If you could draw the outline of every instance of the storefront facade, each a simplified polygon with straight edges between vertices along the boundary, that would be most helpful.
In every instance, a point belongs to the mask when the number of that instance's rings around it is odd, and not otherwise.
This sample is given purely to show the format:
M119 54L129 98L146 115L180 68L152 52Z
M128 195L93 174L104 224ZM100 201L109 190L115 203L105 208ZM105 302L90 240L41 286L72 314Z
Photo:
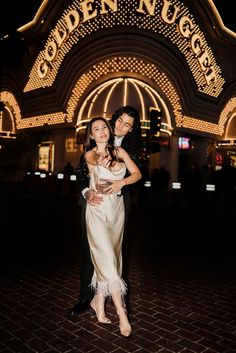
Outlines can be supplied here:
M236 137L235 123L236 107L236 35L225 27L212 1L138 0L84 0L80 1L44 0L33 21L19 29L19 39L24 43L18 53L19 59L8 62L4 61L0 97L1 105L0 109L1 160L1 169L6 171L7 177L13 172L14 178L21 178L27 170L42 170L59 173L68 160L75 168L83 151L82 139L86 121L94 116L102 116L108 119L118 107L129 104L139 110L142 125L144 153L148 159L150 172L155 168L164 165L170 172L172 181L178 180L180 166L184 168L191 164L200 165L209 164L214 167L220 146L218 141L234 141ZM161 113L161 128L156 135L150 135L150 107ZM180 159L186 162L180 164Z

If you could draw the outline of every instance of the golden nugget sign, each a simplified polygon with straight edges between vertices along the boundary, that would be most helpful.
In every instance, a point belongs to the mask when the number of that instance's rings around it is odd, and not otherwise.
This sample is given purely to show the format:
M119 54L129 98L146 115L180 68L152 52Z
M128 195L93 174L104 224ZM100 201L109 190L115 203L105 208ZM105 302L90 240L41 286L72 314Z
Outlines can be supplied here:
M211 49L207 44L204 36L186 6L178 1L172 0L129 0L129 7L126 0L83 0L81 1L76 1L64 11L64 14L50 34L44 50L39 55L32 69L29 80L25 88L26 91L42 87L51 86L55 79L60 66L65 56L74 44L75 44L83 38L103 28L124 27L136 27L155 32L169 38L179 49L185 57L194 78L200 91L209 94L213 90L216 96L221 92L224 81L221 74L221 70L216 63ZM208 89L211 85L211 91Z

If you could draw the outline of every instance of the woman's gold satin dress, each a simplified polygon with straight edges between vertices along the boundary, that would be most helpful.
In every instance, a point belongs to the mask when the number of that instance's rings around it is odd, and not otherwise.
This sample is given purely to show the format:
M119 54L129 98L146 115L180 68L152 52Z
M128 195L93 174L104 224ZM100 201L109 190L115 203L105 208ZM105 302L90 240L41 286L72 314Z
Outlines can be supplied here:
M126 285L121 276L122 274L122 245L124 229L125 215L123 196L116 194L111 194L107 195L103 195L103 202L99 205L91 205L87 202L86 211L87 234L90 247L91 256L94 267L94 272L91 285L95 292L107 296L112 295L110 294L119 290L123 296L126 292ZM90 188L95 189L96 181L99 179L119 180L124 178L126 171L126 167L125 166L118 170L111 171L102 166L96 165L90 169Z

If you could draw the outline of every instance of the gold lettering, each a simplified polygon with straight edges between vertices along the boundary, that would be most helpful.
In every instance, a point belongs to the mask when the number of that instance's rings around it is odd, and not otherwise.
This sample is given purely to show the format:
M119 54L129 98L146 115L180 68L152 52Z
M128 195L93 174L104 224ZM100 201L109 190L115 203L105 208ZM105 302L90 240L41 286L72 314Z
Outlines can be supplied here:
M156 5L161 12L161 18L167 25L171 25L175 24L179 31L180 36L188 40L192 53L196 60L208 85L217 79L215 71L212 64L210 55L207 51L203 49L204 41L200 33L194 33L196 26L193 21L188 15L180 14L180 7L178 6L170 0L165 0L161 1L155 0L139 0L136 11L145 15L153 16L155 13ZM44 52L44 58L39 63L37 70L38 77L44 79L47 75L51 67L51 62L56 59L58 51L67 40L69 36L80 24L80 22L85 22L94 18L98 15L99 7L96 5L100 2L100 14L104 15L110 11L117 12L118 10L118 0L81 0L76 2L78 7L80 7L79 13L76 9L72 9L67 12L62 19L64 20L65 28L57 26L54 29L52 38L46 45Z
M191 47L194 54L196 54L196 56L199 56L201 52L202 44L202 40L199 34L195 33L195 35L194 33L191 39Z
M204 74L207 84L208 86L211 82L212 81L216 82L214 81L216 81L216 77L215 72L213 66L211 66L209 70Z
M72 9L65 15L65 20L67 27L69 31L69 35L76 27L78 27L80 21L80 17L78 12L76 10Z
M190 19L186 16L182 16L179 22L179 30L183 37L188 38L189 38L191 34L194 27L194 25Z
M93 0L86 0L80 3L80 5L83 13L84 19L83 17L83 22L84 22L88 20L97 16L97 10L95 10L93 11L91 2L92 3L95 1Z
M143 7L144 3L146 8L147 9L149 14L152 15L154 15L156 3L156 0L153 0L151 4L151 0L140 0L139 4L139 8L136 11L141 13L145 13L145 9L144 11Z
M208 53L205 51L201 53L203 54L202 55L198 57L198 61L201 68L203 72L206 71L207 68L209 68L211 63L210 60Z
M179 7L176 6L172 4L167 0L164 0L164 4L161 12L161 16L164 22L166 22L168 24L173 24L175 21L177 16L178 10L179 12ZM172 11L174 8L174 12Z
M67 38L67 34L65 30L60 29L56 28L56 30L54 32L54 36L58 45L59 49L60 48L62 44L65 40Z
M117 0L111 1L113 0L102 0L101 3L101 7L102 5L101 12L99 13L104 14L108 12L109 11L105 9L105 4L107 4L112 11L117 12Z
M57 46L55 42L51 41L47 44L47 45L45 49L45 56L46 60L50 62L54 60L57 54Z
M38 66L37 72L40 79L41 79L45 78L48 72L49 68L48 63L43 60L41 60Z

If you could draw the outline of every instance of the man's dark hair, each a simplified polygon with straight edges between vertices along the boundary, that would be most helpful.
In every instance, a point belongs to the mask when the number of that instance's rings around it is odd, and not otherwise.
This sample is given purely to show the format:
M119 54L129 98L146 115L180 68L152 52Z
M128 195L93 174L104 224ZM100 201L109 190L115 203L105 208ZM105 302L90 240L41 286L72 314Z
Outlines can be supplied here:
M112 116L110 122L110 123L114 130L114 128L116 120L123 114L127 114L128 115L134 119L132 129L128 134L124 136L124 139L122 145L125 149L129 146L128 150L131 152L131 157L137 164L137 159L135 158L134 157L132 152L133 150L135 155L139 155L141 154L142 144L141 127L140 118L138 111L133 107L129 105L126 106L123 106L116 110Z

